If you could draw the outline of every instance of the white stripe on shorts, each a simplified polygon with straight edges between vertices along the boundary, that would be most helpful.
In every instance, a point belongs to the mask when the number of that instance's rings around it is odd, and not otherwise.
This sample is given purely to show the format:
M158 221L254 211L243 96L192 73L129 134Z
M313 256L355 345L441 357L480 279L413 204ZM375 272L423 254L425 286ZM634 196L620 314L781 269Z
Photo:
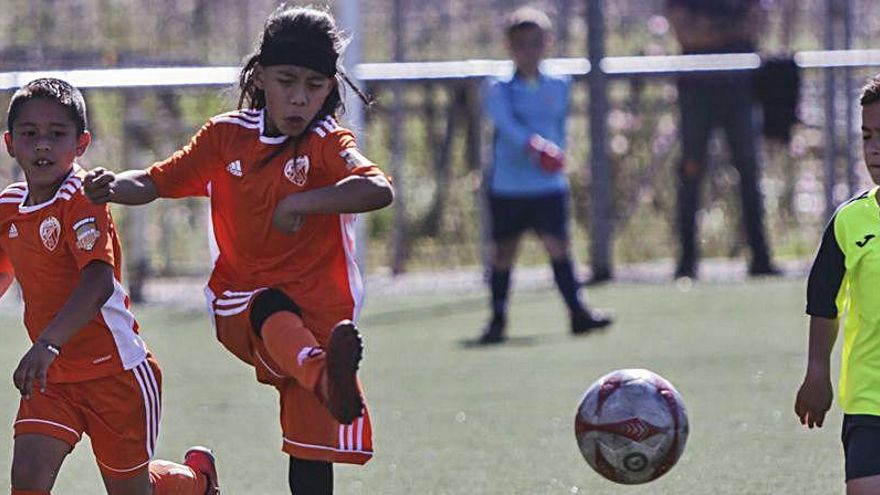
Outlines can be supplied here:
M159 391L158 383L148 361L145 360L132 370L139 384L144 400L147 432L146 449L149 459L153 458L158 435L159 425L161 414L161 399Z

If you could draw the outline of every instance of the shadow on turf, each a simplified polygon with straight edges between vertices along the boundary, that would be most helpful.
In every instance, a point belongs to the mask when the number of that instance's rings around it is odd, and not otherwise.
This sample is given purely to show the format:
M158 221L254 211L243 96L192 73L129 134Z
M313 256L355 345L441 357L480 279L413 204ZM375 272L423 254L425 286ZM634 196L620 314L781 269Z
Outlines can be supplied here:
M542 336L532 335L530 336L519 336L507 337L503 342L488 343L484 343L479 340L479 337L475 338L462 339L457 342L463 349L495 349L503 347L523 347L539 345L554 339L552 336Z
M360 321L366 325L373 324L381 324L388 325L406 323L410 323L414 320L429 318L437 318L446 316L454 312L459 313L484 312L486 304L483 298L478 299L474 298L410 307L395 309L364 315Z

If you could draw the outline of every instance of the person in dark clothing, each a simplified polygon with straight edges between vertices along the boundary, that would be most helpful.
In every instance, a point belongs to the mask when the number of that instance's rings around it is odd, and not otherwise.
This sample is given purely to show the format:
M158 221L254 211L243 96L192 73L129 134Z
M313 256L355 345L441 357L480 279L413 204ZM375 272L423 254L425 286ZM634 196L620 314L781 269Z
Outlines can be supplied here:
M696 214L700 205L700 189L706 170L708 140L713 129L721 127L725 132L733 163L739 174L743 223L752 258L747 272L752 276L779 275L779 271L772 261L766 237L762 196L759 187L760 172L756 144L757 127L754 115L755 108L750 74L745 72L734 73L728 72L716 74L686 74L678 78L678 102L681 116L680 131L682 143L682 156L679 172L677 219L680 251L674 277L696 278L698 271L698 260ZM667 15L684 54L733 53L755 53L760 11L759 0L667 0Z

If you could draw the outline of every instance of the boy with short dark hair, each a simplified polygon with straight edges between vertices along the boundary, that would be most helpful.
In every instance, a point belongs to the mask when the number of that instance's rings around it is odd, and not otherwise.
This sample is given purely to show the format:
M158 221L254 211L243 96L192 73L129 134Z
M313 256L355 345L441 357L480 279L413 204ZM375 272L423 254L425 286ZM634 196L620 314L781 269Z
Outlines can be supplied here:
M564 150L570 79L545 74L539 67L551 39L549 18L541 11L527 7L516 10L509 16L505 32L508 46L515 68L513 75L492 81L488 87L485 98L487 111L495 127L493 167L487 178L493 244L490 279L492 318L477 342L487 344L499 343L505 340L507 302L512 268L522 233L530 229L537 233L550 257L556 284L570 312L571 332L575 335L582 335L611 324L609 318L586 308L579 296L579 288L570 257L568 230L568 181L564 171Z
M802 424L810 428L821 427L832 402L833 391L830 379L830 355L837 337L840 316L845 313L843 350L838 394L840 406L844 413L842 439L844 449L847 495L880 494L880 363L880 260L880 206L879 187L875 186L839 207L826 228L809 276L807 295L807 314L811 315L807 373L796 397L795 411ZM863 147L864 158L868 173L874 183L880 185L880 73L872 78L864 88L861 96Z
M14 447L12 477L12 495L49 494L62 463L85 432L89 436L108 494L218 494L213 454L200 446L187 451L185 465L161 461L150 462L154 454L161 411L161 371L138 334L138 326L120 281L121 255L117 234L108 207L91 203L81 192L83 171L75 161L90 145L85 103L79 90L62 80L46 78L32 81L18 90L11 99L4 139L7 150L24 172L26 181L12 184L0 193L0 294L5 293L15 277L21 287L25 307L24 322L33 345L23 356L12 377L22 396L14 426Z

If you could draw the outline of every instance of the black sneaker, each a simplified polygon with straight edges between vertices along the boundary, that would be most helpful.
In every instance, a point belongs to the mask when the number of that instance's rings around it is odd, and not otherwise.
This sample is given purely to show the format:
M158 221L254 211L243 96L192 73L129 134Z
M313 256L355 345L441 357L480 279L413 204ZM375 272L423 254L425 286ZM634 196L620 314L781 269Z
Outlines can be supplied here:
M684 278L695 279L697 278L697 269L695 264L691 263L679 263L675 269L674 278L676 280Z
M748 271L748 275L751 277L778 277L784 275L783 271L771 263L766 264L750 265Z
M609 282L613 280L613 274L610 269L600 269L594 270L590 278L586 281L584 285L593 286L603 284Z
M489 323L480 337L478 338L477 343L482 344L497 344L506 340L505 332L506 324L506 318L503 316L493 316Z
M613 322L612 318L596 310L585 310L575 312L571 314L571 331L573 335L585 335L608 326Z

